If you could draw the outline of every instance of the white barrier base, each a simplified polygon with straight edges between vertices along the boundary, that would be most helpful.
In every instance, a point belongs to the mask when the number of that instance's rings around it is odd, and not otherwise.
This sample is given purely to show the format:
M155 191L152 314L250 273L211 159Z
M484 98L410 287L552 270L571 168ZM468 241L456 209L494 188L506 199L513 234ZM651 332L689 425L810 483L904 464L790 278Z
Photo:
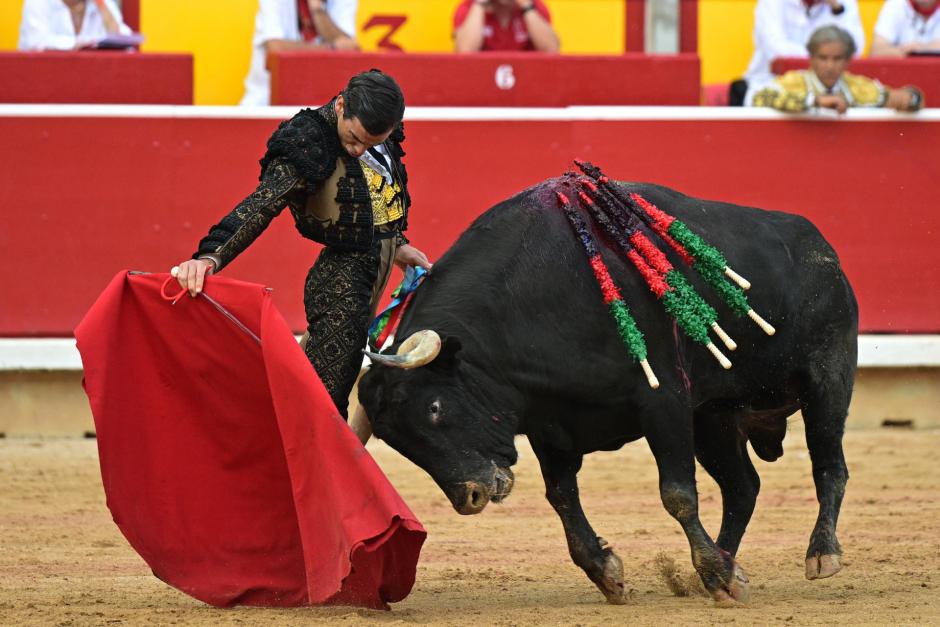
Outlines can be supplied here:
M859 340L858 367L880 367L895 368L918 367L940 367L940 335L860 335ZM74 338L0 338L0 370L12 371L33 370L65 371L83 369Z

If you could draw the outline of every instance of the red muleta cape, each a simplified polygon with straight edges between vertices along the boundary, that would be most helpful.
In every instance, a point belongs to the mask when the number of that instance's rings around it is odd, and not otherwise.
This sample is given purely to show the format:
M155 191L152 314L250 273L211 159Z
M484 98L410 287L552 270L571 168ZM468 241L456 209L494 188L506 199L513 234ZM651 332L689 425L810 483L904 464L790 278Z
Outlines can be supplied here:
M174 305L160 295L168 274L134 274L123 271L113 279L75 331L84 367L84 385L94 414L103 483L110 511L123 534L161 580L200 600L215 606L348 604L380 609L407 596L414 584L417 561L426 532L342 419L264 286L211 276L204 292L236 319L226 316L206 298L183 295ZM174 279L166 289L179 291Z

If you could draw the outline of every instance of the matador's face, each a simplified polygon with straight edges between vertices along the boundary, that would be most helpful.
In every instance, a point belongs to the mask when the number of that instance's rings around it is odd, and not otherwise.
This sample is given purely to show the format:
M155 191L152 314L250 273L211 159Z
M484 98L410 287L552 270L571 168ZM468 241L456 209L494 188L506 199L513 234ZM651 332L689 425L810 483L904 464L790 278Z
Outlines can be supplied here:
M373 135L367 131L357 117L345 117L345 104L341 94L336 101L335 106L337 117L337 132L342 145L349 155L358 158L368 149L384 142L391 133L392 129L380 135Z

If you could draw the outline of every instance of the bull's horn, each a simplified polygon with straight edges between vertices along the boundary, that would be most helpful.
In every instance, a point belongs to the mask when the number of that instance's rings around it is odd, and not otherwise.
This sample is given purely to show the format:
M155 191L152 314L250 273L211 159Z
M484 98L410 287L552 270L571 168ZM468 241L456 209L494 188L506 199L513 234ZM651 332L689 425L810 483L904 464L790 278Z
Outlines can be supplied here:
M392 367L407 369L419 367L428 364L436 358L441 348L441 338L434 330L422 330L413 334L400 345L396 355L387 355L375 353L366 350L365 352L372 362Z

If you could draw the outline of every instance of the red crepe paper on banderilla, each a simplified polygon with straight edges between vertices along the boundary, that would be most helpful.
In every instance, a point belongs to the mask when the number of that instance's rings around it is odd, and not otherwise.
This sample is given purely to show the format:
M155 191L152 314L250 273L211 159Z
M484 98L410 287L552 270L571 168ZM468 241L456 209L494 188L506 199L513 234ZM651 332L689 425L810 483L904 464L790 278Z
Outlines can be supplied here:
M348 604L380 609L406 597L414 584L417 559L427 533L344 422L264 287L215 276L208 280L204 296L179 298L174 304L160 296L169 275L121 272L113 279L75 331L84 366L84 384L95 420L103 482L108 506L119 529L160 579L201 601L217 606L246 605L281 606Z

